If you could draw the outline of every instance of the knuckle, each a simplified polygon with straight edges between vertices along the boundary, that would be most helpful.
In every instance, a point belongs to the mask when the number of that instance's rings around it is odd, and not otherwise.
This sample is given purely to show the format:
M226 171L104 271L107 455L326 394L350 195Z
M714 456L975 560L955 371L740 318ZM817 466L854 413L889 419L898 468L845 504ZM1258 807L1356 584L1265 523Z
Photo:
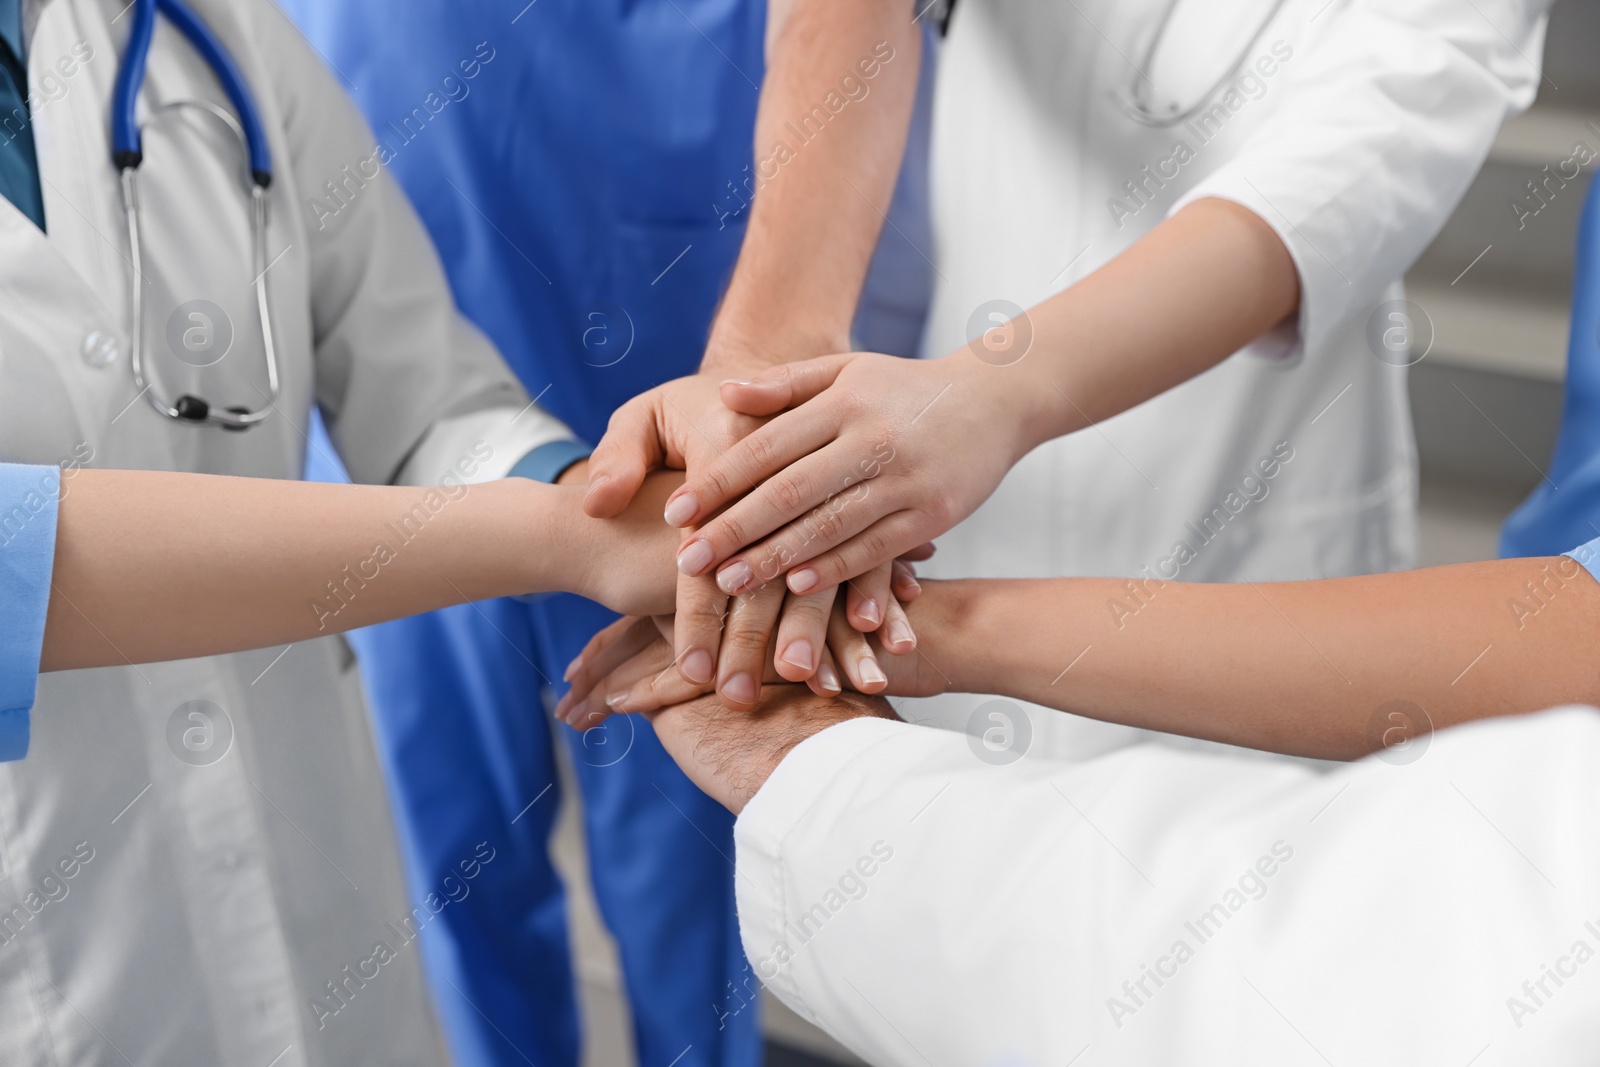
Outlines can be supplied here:
M792 513L801 509L810 503L809 489L803 477L788 473L775 476L769 480L766 487L773 500L784 513Z
M773 436L763 432L757 432L744 439L746 455L752 470L765 470L777 464L777 449Z

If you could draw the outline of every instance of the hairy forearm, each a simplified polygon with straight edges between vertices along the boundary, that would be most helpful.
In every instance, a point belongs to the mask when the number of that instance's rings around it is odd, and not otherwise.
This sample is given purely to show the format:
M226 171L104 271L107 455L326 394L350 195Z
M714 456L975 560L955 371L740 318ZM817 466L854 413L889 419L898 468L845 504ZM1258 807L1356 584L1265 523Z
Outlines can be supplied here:
M1527 712L1565 703L1600 703L1600 587L1570 558L1489 561L1403 573L1309 582L1213 585L1137 580L1078 579L931 583L909 612L924 640L920 652L936 670L918 672L929 688L998 693L1102 720L1304 756L1353 759L1382 745L1394 710L1439 728L1478 718Z
M1164 221L1120 255L1078 283L1026 311L1032 341L1024 359L1004 350L986 360L999 366L981 367L1026 422L1024 450L1127 410L1203 372L1279 324L1299 308L1299 278L1291 257L1274 231L1259 216L1231 202L1203 198Z
M917 83L921 39L909 5L901 0L791 0L773 4L768 68L759 106L751 177L740 197L753 197L744 245L707 349L706 370L729 374L848 348L849 327L898 174Z
M310 638L469 600L551 589L581 589L590 580L580 556L569 549L579 493L518 479L433 489L334 485L158 472L82 470L68 480L60 508L55 565L42 659L42 669L53 670L216 654Z

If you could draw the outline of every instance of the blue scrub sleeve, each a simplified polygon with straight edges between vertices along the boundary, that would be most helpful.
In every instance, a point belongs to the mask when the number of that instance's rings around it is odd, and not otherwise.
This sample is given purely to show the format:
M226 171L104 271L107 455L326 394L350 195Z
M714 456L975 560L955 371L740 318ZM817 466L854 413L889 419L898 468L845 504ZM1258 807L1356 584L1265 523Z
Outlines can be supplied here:
M593 448L581 441L570 438L549 442L530 451L518 461L509 472L509 476L523 477L552 485L568 468L592 455Z
M1596 580L1600 582L1600 537L1597 537L1564 554L1572 558L1585 568Z
M18 760L26 756L29 740L30 711L33 707L52 577L61 476L59 467L0 464L0 761Z

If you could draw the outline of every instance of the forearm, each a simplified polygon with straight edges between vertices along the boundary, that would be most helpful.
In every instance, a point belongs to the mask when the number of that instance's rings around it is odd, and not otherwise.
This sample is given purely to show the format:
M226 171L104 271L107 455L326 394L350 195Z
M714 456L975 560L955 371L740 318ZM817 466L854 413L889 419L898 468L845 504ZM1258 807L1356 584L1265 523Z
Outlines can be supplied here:
M986 361L1002 365L970 368L990 379L985 387L999 387L1008 407L1028 397L1024 450L1118 414L1207 370L1292 315L1299 304L1299 280L1292 258L1272 228L1253 212L1227 201L1208 199L1195 202L1162 223L1113 260L1078 283L1025 312L1033 339L1025 357L1003 350ZM971 359L963 349L955 357Z
M768 66L757 117L754 165L755 196L741 255L708 343L705 370L717 373L750 372L763 366L848 349L849 327L898 174L917 83L921 38L909 4L898 0L774 0Z
M571 545L570 526L578 521L577 492L518 479L434 489L335 485L155 472L85 470L74 473L60 506L52 590L41 667L52 670L216 654L310 638L469 600L560 588L582 588L589 578Z
M1569 558L1498 561L1318 582L1212 585L1092 579L931 583L909 611L923 641L920 652L936 670L918 672L928 688L997 693L1108 721L1304 756L1351 759L1375 749L1392 723L1380 709L1394 700L1411 702L1438 728L1482 717L1533 711L1565 703L1600 703L1600 671L1593 657L1600 628L1600 587Z

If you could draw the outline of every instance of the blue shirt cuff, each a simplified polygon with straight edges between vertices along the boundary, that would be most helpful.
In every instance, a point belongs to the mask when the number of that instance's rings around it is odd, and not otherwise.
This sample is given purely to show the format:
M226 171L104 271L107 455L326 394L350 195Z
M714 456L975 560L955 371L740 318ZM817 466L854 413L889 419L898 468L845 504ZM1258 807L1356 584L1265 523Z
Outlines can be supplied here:
M576 439L565 439L549 442L535 448L519 459L509 472L508 476L522 477L552 485L565 471L578 462L588 458L593 452L592 446Z
M58 467L0 464L0 761L19 760L26 755L51 586L62 473Z

